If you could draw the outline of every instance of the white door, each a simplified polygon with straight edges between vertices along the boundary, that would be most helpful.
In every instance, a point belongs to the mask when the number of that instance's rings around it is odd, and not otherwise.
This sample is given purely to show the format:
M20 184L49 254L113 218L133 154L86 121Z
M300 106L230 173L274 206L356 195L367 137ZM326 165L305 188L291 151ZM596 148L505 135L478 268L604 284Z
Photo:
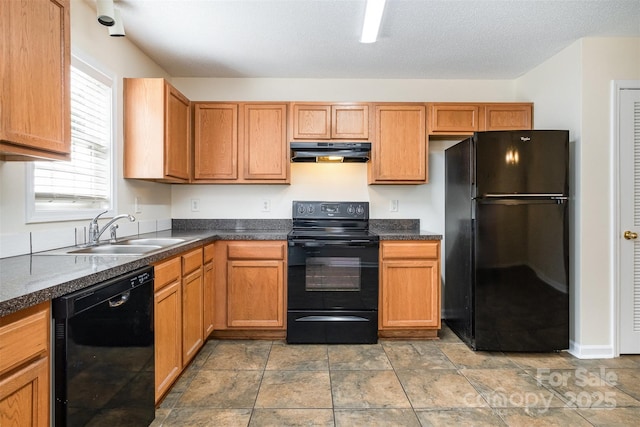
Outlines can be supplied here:
M621 354L635 354L640 353L640 237L640 171L640 87L633 89L620 89L619 94L619 217L620 230L618 238L620 260L619 264L620 292L620 341L619 349Z

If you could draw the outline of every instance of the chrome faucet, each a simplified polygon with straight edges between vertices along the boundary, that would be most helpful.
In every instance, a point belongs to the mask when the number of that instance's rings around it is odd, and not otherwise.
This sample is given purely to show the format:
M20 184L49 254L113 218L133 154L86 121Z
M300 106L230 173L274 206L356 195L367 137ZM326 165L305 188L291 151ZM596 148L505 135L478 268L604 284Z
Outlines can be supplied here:
M115 240L115 230L117 227L117 225L112 226L113 223L120 219L124 218L128 218L131 222L135 221L135 217L129 214L121 214L114 217L101 229L100 228L97 221L100 216L108 212L109 211L104 211L91 220L89 227L89 237L87 245L90 246L98 245L100 236L112 225L111 236L112 240Z

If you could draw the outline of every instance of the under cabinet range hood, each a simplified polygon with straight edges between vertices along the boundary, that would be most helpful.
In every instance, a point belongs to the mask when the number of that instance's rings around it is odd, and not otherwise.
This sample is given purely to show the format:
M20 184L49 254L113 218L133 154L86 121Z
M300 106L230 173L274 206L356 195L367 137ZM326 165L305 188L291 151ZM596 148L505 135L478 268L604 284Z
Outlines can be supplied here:
M367 142L362 143L360 142L355 143L349 142L290 142L291 162L312 162L361 163L367 162L370 157L371 143Z

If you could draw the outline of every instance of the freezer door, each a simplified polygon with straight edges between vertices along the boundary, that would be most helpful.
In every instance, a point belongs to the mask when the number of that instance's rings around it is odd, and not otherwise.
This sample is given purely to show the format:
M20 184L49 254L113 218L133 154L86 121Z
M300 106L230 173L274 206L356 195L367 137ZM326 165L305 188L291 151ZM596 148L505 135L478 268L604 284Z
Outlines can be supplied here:
M568 131L492 131L490 132L479 132L474 135L475 159L474 171L475 179L475 197L483 197L489 194L551 194L568 195L568 164L569 158Z
M567 214L567 202L554 200L525 201L521 200L482 200L476 204L476 236L474 244L474 274L475 278L474 295L474 324L475 348L479 350L510 351L550 351L568 349L569 319L569 270Z

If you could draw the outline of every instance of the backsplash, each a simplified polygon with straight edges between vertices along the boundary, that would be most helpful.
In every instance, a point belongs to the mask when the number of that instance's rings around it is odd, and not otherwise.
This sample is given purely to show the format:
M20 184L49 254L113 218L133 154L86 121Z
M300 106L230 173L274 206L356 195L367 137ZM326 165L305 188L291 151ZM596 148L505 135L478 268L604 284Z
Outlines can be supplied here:
M197 230L233 230L237 231L254 230L289 230L292 226L292 219L172 219L172 229L180 231Z
M86 243L88 234L88 226L79 226L77 227L64 227L52 229L21 233L7 234L0 235L0 258L5 258L77 245ZM133 222L119 222L117 232L118 238L172 229L172 223L171 219L162 219L160 220L141 220Z

